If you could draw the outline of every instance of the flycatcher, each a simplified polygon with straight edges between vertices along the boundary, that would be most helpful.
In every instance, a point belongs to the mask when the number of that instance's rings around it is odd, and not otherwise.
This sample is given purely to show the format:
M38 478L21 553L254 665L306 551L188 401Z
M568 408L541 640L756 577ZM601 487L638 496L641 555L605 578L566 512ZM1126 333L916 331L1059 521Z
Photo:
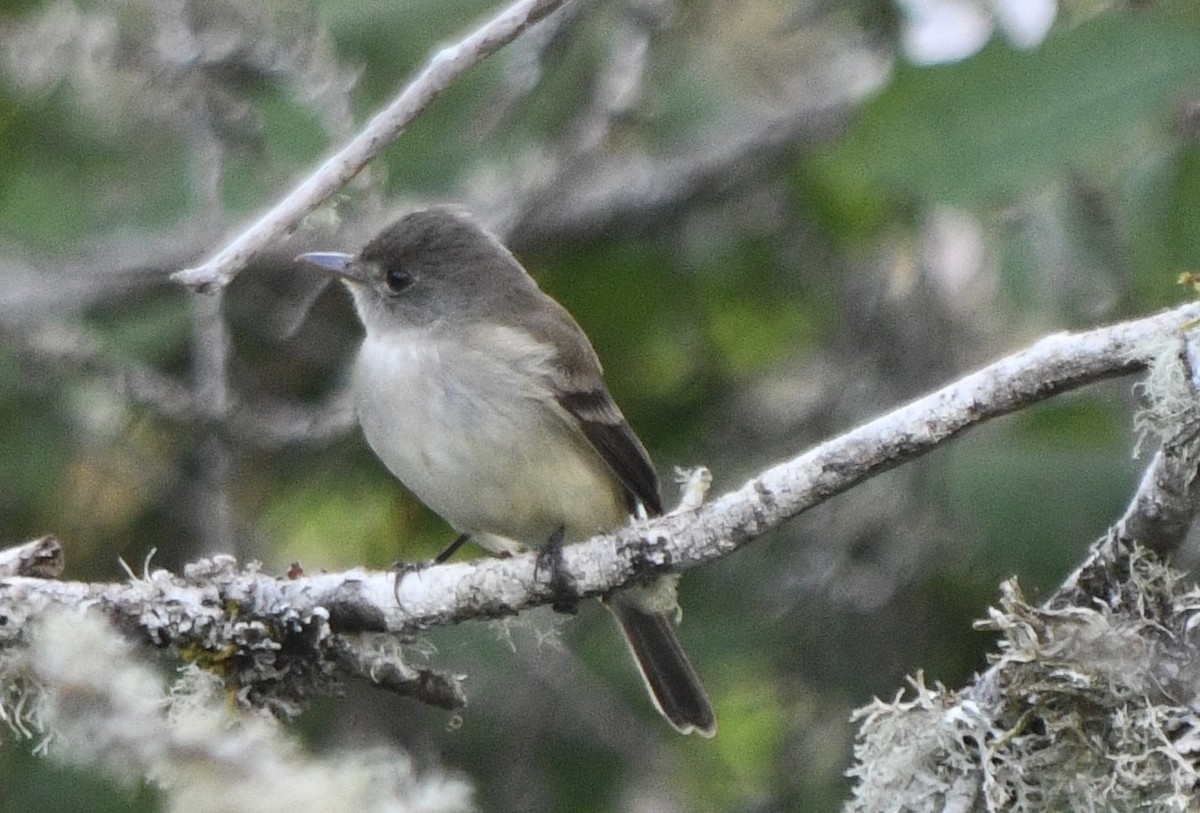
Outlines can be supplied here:
M563 307L543 292L501 242L463 212L449 207L435 207L408 214L381 231L359 254L311 253L297 259L341 277L351 292L366 334L353 371L358 417L368 443L393 475L457 531L495 552L544 547L552 541L574 542L620 527L640 508L651 516L663 513L658 478L646 451L606 389L600 363L585 334ZM679 732L713 736L717 724L709 701L674 632L675 578L665 576L651 585L622 589L606 600L622 629L657 709Z

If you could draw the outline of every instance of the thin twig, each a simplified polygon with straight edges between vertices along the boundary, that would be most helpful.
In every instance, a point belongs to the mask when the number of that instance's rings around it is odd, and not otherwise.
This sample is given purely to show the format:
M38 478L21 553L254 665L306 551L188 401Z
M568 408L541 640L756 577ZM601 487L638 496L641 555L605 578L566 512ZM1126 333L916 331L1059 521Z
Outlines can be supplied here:
M234 518L232 493L237 467L234 453L221 429L228 421L233 401L228 376L231 342L228 325L223 311L224 291L219 289L214 296L192 295L193 324L192 337L195 400L215 419L201 439L198 452L201 460L200 475L196 496L201 544L204 553L238 552Z
M208 292L226 286L252 258L274 241L294 230L303 218L320 206L399 136L406 126L461 74L508 43L528 27L557 9L565 0L518 0L458 42L437 52L417 77L353 139L254 224L203 265L177 272L171 276L176 281L202 292Z
M148 409L161 418L186 426L201 427L220 427L221 432L245 446L263 449L276 449L292 446L320 446L352 432L355 422L351 393L346 387L330 394L325 402L313 406L272 400L214 399L147 365L115 358L105 352L98 338L89 331L70 323L53 323L22 333L0 326L0 336L22 353L30 354L56 368L66 365L101 376L120 394L134 404Z

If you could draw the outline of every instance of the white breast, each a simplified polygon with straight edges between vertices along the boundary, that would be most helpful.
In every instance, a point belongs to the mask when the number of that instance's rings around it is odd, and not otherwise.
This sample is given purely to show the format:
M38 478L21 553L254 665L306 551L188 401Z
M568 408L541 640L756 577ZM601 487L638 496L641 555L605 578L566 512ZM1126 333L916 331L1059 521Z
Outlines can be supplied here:
M621 491L603 461L554 401L549 390L548 353L525 334L505 328L491 328L449 344L430 331L414 329L365 338L354 372L359 418L368 443L393 474L420 499L454 527L493 549L511 548L514 542L535 546L543 544L558 527L565 527L567 540L583 538L624 523L626 516Z

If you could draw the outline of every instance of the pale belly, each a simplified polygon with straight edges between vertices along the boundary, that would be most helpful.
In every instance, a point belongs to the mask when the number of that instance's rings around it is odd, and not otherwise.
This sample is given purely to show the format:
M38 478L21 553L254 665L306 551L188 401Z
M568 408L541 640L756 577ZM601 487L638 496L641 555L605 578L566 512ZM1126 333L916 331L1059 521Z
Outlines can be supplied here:
M478 355L468 364L431 346L366 340L355 370L359 417L367 441L384 464L417 497L459 531L494 550L543 545L560 526L568 542L623 525L627 517L623 495L604 462L581 434L575 433L552 406L537 397L510 369Z

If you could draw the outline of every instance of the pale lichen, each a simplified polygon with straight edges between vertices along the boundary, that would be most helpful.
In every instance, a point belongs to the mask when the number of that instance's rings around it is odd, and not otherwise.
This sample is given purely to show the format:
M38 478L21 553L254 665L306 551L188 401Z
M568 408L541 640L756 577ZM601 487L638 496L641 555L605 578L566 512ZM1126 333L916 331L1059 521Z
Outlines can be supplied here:
M1031 606L1012 580L1003 586L1000 604L980 626L1001 633L999 651L990 670L961 692L926 686L920 675L910 681L911 690L889 703L877 700L854 714L860 726L851 776L857 781L847 811L1186 811L1195 810L1200 766L1200 669L1196 654L1196 628L1200 621L1200 592L1151 556L1138 552L1127 559L1128 578L1115 600L1090 606Z
M100 614L52 608L35 623L24 646L8 662L15 674L0 675L4 686L13 678L35 687L40 726L54 733L49 754L63 761L103 771L108 776L133 782L148 780L163 794L163 809L175 813L289 813L296 810L351 810L375 813L462 813L475 809L471 788L463 780L435 769L420 770L405 752L386 748L345 750L314 757L269 712L228 703L226 681L195 665L182 668L168 689L161 673L142 658L139 648L116 632Z
M1177 341L1166 342L1154 353L1145 378L1135 386L1135 390L1142 399L1142 406L1134 416L1134 427L1137 438L1135 458L1143 447L1155 447L1160 444L1177 445L1179 437L1195 433L1200 423L1200 402L1197 398L1197 381L1200 376L1193 353L1193 345L1181 338Z

